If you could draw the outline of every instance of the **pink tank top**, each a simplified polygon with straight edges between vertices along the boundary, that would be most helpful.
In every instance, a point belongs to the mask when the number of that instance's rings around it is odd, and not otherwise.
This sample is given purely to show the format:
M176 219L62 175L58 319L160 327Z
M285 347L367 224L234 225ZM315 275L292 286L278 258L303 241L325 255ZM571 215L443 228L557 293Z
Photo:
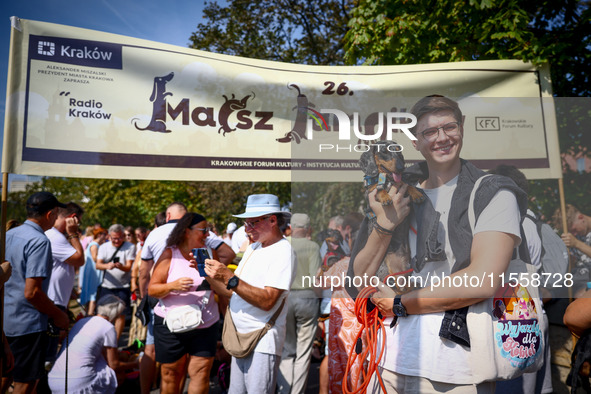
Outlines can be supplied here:
M199 327L204 328L210 327L219 320L219 310L212 291L196 291L200 284L205 281L203 277L201 277L196 269L190 267L189 261L185 259L179 249L175 247L171 247L172 257L168 273L167 283L173 282L178 279L184 277L188 277L192 278L194 283L188 292L182 292L174 291L170 293L159 302L154 309L154 313L163 318L166 316L161 304L164 302L167 311L179 306L191 304L202 306L206 298L209 300L202 310L202 316L203 324Z

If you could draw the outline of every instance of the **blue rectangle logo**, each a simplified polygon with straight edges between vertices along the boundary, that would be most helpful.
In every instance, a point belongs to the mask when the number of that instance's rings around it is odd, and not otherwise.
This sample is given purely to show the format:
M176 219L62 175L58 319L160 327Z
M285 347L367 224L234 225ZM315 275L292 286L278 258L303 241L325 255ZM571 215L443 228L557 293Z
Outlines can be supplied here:
M62 63L101 68L122 69L122 45L104 42L73 39L65 38L30 35L29 42L29 58Z

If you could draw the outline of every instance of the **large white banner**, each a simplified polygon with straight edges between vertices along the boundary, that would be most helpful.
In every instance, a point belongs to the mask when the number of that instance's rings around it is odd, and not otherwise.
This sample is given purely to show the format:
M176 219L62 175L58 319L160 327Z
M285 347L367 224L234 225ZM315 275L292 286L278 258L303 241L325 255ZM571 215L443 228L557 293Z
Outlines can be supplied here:
M189 180L267 181L360 181L357 162L362 151L376 139L394 139L401 145L408 164L420 159L404 129L410 120L406 114L414 102L424 95L439 93L458 100L465 116L465 138L462 156L485 169L500 163L516 164L530 178L560 178L561 174L555 117L548 72L519 61L490 61L404 66L354 67L304 66L226 56L84 29L13 18L2 171L11 173L77 177Z

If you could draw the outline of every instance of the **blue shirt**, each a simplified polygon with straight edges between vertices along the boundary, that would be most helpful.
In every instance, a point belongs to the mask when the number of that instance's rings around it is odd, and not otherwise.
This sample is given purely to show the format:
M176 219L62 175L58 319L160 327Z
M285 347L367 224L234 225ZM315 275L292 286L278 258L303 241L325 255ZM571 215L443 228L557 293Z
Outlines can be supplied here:
M47 292L52 265L51 243L39 225L31 221L27 220L24 224L8 231L6 235L6 260L12 264L12 275L5 285L4 314L3 318L5 335L10 336L18 336L45 331L47 327L47 315L38 311L34 306L25 299L24 292L26 278L46 278L42 283L43 292Z

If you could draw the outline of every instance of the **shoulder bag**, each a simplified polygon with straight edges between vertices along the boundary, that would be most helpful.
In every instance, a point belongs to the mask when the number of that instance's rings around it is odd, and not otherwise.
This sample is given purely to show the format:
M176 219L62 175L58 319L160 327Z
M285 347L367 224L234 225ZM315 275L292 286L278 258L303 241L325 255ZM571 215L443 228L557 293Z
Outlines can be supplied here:
M279 307L263 328L247 333L242 333L238 332L232 319L232 316L229 305L225 314L222 335L222 341L224 349L231 355L237 358L243 358L250 355L260 340L274 325L277 318L282 310L285 303L285 297Z
M171 333L184 333L198 328L203 323L202 316L202 311L209 302L210 292L208 291L203 298L201 306L195 304L183 305L170 309L166 309L163 299L160 299L160 304L165 314L164 322Z

